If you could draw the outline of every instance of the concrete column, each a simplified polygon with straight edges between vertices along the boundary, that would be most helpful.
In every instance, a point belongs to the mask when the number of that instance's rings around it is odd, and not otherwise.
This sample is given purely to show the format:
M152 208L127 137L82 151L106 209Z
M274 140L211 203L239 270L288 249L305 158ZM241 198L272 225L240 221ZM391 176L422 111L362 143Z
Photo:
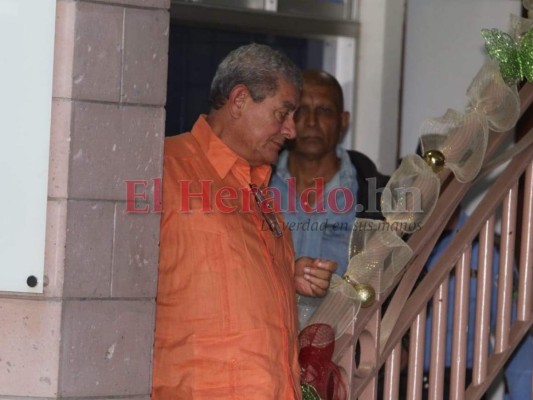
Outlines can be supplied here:
M126 180L148 181L146 187L137 184L137 192L146 191L147 200L138 199L137 207L153 209L153 180L161 176L164 133L170 0L117 0L85 1L57 0L53 95L45 266L45 286L43 295L0 294L0 399L18 396L25 399L84 398L99 399L119 398L131 400L149 399L151 388L151 365L158 258L159 216L158 212L126 213Z

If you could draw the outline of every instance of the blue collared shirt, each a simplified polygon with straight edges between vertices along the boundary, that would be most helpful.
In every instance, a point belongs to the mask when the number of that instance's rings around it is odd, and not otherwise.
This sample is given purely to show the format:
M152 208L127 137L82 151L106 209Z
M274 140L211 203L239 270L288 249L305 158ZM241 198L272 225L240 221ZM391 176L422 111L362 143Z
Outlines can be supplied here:
M281 196L281 205L286 224L284 228L291 231L294 244L296 257L306 256L316 258L327 259L336 261L338 266L336 273L341 276L346 272L348 261L348 246L353 224L355 220L357 199L356 198L358 187L356 170L351 163L348 153L343 149L339 147L336 152L340 160L340 170L324 186L324 212L308 212L304 211L305 204L299 199L299 195L294 190L291 194L296 197L294 202L295 206L294 211L290 210L289 203L289 189L288 180L291 176L287 168L288 152L284 151L280 156L275 173L272 178L270 185L279 189ZM347 194L345 188L350 190L352 202Z
M291 176L287 168L288 154L286 150L281 153L276 168L271 180L270 186L277 188L281 195L281 207L285 221L284 232L290 231L293 239L296 258L304 256L332 260L337 263L336 274L341 276L345 274L348 263L348 251L350 237L355 220L358 188L357 173L346 150L338 146L336 152L340 162L340 170L324 186L324 212L308 212L304 210L306 206L300 198L293 185L294 190L290 190L289 180ZM299 318L301 327L320 303L321 299L301 297L299 304ZM289 202L289 195L293 195L292 204L294 205L293 210Z

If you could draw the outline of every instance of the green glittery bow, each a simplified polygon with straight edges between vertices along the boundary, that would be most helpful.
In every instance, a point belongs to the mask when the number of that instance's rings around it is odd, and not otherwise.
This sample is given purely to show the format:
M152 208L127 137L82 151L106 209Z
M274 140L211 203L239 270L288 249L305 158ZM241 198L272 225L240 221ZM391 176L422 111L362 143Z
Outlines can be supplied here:
M303 400L321 400L321 399L316 390L313 386L305 383L301 383L302 394Z
M485 40L487 50L490 56L500 62L500 71L504 79L509 85L513 85L519 80L525 79L533 83L533 28L524 34L521 39L517 42L508 34L496 29L482 29L482 35Z

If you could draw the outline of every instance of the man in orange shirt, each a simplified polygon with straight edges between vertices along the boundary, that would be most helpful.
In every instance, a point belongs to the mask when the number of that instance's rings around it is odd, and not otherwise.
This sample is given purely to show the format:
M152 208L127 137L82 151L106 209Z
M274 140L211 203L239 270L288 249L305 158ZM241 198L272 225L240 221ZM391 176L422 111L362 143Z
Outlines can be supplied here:
M199 118L189 133L166 139L165 150L159 274L154 355L153 400L197 399L288 400L301 399L297 353L297 330L295 292L309 296L324 296L329 286L329 280L336 267L335 262L304 257L295 261L290 232L283 229L283 219L271 202L264 201L262 189L269 181L271 169L285 140L296 136L293 115L298 105L302 83L300 72L286 57L264 45L253 44L235 49L219 65L211 86L209 115Z

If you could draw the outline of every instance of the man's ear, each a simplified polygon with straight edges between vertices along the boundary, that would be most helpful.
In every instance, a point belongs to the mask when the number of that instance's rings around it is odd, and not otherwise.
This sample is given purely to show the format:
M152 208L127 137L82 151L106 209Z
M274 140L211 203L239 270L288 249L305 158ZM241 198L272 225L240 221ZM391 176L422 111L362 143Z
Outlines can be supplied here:
M347 111L345 111L341 113L341 133L340 137L339 142L343 140L347 132L348 127L350 122L350 113Z
M230 92L228 99L228 105L230 113L233 118L239 118L245 106L246 102L250 95L247 87L243 84L239 84L234 86Z

